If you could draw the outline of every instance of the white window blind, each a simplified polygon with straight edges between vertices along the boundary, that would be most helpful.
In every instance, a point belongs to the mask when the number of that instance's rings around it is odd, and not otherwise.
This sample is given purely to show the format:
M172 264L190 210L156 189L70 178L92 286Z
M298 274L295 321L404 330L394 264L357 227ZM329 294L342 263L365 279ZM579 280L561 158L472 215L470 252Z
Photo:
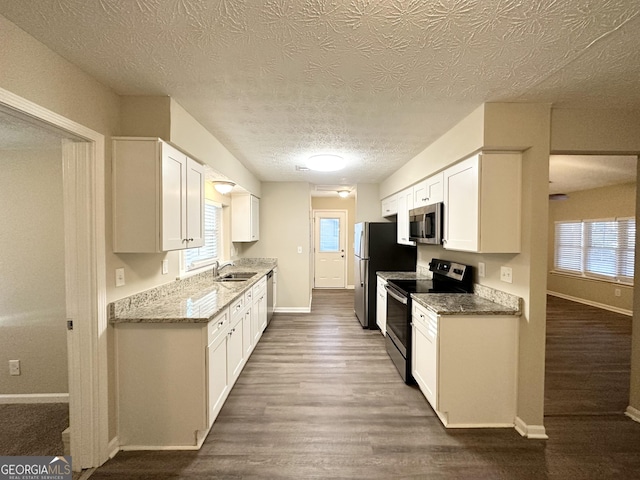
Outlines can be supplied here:
M183 252L183 264L186 271L188 271L211 264L219 258L219 251L221 244L221 214L222 208L214 203L209 201L205 201L204 214L204 245L198 248L188 249Z
M633 283L634 271L635 236L635 218L556 222L555 229L555 270L582 275L586 277L601 278L626 283Z

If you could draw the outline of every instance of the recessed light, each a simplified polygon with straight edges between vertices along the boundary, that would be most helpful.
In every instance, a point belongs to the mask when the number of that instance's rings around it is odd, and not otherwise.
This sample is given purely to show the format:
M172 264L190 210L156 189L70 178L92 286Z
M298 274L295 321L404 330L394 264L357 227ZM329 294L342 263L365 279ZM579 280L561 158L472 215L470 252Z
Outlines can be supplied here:
M337 155L327 154L320 154L309 157L307 163L307 167L312 170L317 171L321 171L326 172L339 170L345 167L345 160L341 157Z

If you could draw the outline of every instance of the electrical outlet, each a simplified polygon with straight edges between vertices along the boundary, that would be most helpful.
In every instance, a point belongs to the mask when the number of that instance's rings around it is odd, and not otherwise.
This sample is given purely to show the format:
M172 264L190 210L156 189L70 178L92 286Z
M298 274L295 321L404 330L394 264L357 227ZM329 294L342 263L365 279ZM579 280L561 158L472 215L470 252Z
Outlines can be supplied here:
M12 376L17 376L21 375L20 366L20 360L9 360L9 374Z
M165 275L169 273L169 264L168 259L164 259L163 261L162 259L162 274Z
M615 288L614 293L614 294L616 297L620 297L621 295L621 289L619 288Z
M115 270L115 285L116 287L120 287L125 285L125 273L124 268L119 268Z
M513 281L512 272L512 268L503 266L501 267L500 276L500 280L507 283L512 283Z
M485 277L486 272L485 271L485 263L483 262L479 262L478 267L478 273L479 277Z

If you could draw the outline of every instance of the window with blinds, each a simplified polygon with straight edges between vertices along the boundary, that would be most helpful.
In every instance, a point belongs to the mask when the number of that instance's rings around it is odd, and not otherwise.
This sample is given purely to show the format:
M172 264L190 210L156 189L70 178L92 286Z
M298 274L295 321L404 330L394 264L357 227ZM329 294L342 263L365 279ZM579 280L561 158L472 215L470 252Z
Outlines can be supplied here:
M222 208L213 202L206 200L204 210L204 244L202 247L184 250L183 255L183 263L185 271L189 271L211 264L218 259L221 246L221 216Z
M635 218L555 222L555 241L554 266L555 270L590 277L632 284L634 276L635 228Z

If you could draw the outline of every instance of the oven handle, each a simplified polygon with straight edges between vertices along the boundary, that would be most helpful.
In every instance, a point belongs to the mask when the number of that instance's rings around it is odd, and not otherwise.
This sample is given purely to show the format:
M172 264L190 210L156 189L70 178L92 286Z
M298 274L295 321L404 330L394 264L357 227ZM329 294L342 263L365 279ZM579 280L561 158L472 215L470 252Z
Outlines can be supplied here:
M390 296L404 305L407 305L408 302L407 297L401 294L391 287L388 286L390 285L385 285L385 288L387 292Z

